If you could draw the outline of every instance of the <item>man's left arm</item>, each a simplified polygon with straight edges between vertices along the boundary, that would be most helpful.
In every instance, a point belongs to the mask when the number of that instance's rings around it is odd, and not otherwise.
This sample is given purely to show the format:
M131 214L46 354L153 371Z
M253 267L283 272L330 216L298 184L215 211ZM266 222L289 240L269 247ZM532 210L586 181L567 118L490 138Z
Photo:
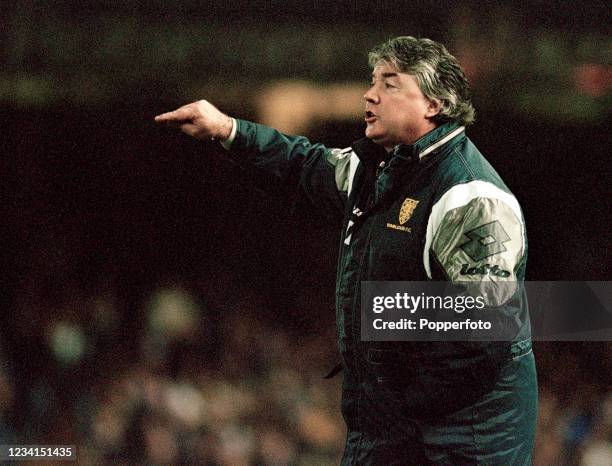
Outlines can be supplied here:
M483 307L476 308L472 317L485 320L491 324L491 330L485 334L490 342L473 340L468 346L486 356L490 363L498 367L505 359L512 341L526 340L531 335L523 284L526 262L526 239L524 222L520 207L515 197L491 183L482 181L473 181L455 186L445 193L434 206L428 223L427 240L429 257L426 256L429 278L451 282L457 291L479 300Z
M455 186L447 191L433 207L428 224L426 240L425 267L430 278L444 278L450 281L476 285L484 283L499 284L496 295L491 297L491 305L503 305L516 290L516 284L524 278L522 268L526 259L525 227L520 207L515 197L490 183L482 181L475 181Z
M478 310L478 316L491 323L493 331L487 341L481 341L482 335L463 343L462 347L470 353L470 371L479 375L481 384L493 383L511 352L511 342L531 338L523 285L526 260L526 243L524 222L520 206L514 196L488 182L473 181L450 188L434 206L428 224L426 242L425 267L430 278L451 282L460 292L482 300L484 307ZM469 339L471 335L464 335Z

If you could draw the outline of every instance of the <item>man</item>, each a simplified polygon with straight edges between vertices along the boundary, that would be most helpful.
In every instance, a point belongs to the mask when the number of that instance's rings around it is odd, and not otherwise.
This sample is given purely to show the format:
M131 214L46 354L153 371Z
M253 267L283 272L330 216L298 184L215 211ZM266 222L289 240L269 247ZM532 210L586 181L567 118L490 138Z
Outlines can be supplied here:
M365 138L344 149L330 149L301 137L287 136L268 127L228 117L204 100L156 117L157 122L179 124L184 132L199 139L218 138L236 159L279 180L290 180L289 173L299 172L299 187L317 206L343 218L337 280L336 314L343 383L342 411L348 430L342 465L529 465L534 437L537 398L534 362L522 285L527 257L524 218L514 196L464 133L474 118L467 81L457 61L442 45L427 39L400 36L375 48L369 55L373 81L365 94ZM360 339L360 283L364 281L416 281L437 280L508 285L513 291L494 304L498 313L520 323L513 342L368 342Z

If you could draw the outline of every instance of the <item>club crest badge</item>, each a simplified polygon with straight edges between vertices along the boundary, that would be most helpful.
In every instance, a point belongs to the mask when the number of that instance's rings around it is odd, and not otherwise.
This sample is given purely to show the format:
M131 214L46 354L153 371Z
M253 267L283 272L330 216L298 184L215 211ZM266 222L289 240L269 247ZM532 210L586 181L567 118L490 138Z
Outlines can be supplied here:
M419 201L410 198L406 198L402 204L400 209L399 216L399 224L404 225L411 217L415 209L419 203Z

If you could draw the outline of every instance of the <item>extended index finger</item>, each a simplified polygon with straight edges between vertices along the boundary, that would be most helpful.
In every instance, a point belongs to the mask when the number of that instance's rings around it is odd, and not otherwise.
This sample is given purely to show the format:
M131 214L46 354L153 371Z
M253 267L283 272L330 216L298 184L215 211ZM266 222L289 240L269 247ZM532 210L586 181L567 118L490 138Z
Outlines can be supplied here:
M182 108L155 116L155 121L158 123L176 123L186 121L192 119L192 113L190 109L186 107L180 107Z

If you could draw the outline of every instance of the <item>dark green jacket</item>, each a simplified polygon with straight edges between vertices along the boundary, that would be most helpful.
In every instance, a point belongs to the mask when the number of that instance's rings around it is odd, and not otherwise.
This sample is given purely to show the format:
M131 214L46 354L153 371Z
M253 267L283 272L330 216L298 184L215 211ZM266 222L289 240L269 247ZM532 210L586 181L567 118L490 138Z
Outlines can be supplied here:
M409 430L420 422L452 415L475 404L498 385L505 364L515 356L518 347L524 353L530 350L530 330L523 288L527 251L526 233L522 213L518 203L496 172L465 135L464 128L452 123L443 124L412 145L400 145L390 154L366 138L345 149L331 149L302 137L288 136L267 127L238 119L238 128L230 149L242 163L249 159L253 166L282 183L297 178L299 187L315 205L343 220L337 272L336 306L338 339L344 377L342 410L349 432L343 464L377 464L369 455L381 439L405 438ZM491 301L516 327L513 342L367 342L360 339L360 287L362 281L421 281L434 280L479 284L485 281L505 284Z

